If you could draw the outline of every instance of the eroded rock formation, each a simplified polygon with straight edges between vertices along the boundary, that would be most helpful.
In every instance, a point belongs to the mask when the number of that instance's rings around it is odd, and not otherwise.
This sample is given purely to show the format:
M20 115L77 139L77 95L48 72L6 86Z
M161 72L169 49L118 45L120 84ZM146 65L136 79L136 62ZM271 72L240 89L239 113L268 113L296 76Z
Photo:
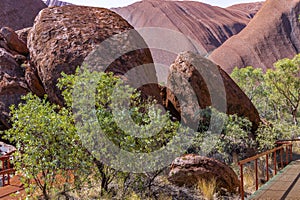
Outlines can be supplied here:
M181 32L183 34L188 36L194 40L205 49L206 53L211 51L218 47L230 37L240 32L248 23L257 9L246 9L250 5L240 6L241 9L222 8L194 1L147 0L143 0L126 7L111 9L118 13L136 28L145 27L161 27ZM262 3L255 3L255 7L259 9Z
M2 27L0 31L0 130L10 128L9 114L10 110L9 109L10 106L19 104L21 101L21 96L25 95L29 92L36 94L41 97L45 94L44 90L38 77L36 72L30 67L29 63L30 63L28 54L29 52L26 43L25 35L29 28L19 31L18 34L9 27Z
M192 186L197 184L200 179L208 180L209 182L213 178L215 178L217 182L219 188L224 188L231 192L237 192L239 185L239 181L237 176L231 168L225 164L219 161L214 159L196 155L189 154L182 157L176 158L171 165L171 169L169 173L169 180L173 183L180 186Z
M128 22L115 13L107 9L81 6L64 6L62 7L52 7L42 10L36 19L35 23L28 36L28 44L30 51L31 60L36 69L45 89L51 101L59 104L63 103L60 91L56 86L62 71L68 74L74 73L77 67L82 65L88 54L89 58L88 64L93 66L98 70L110 71L122 76L132 69L140 65L153 63L151 55L144 41ZM150 80L150 82L157 82L155 68L148 66L139 71L134 77L141 80ZM159 88L155 85L147 85L140 88L143 93L160 99ZM109 40L106 46L96 46L116 35L113 40ZM114 56L124 50L125 52L113 59L109 59ZM125 51L132 49L134 51Z
M165 103L167 108L169 108L177 116L182 115L182 106L187 107L183 114L188 118L182 120L190 120L188 116L192 116L198 111L195 110L198 103L201 109L212 106L224 112L224 109L229 114L236 114L240 116L247 117L253 124L254 131L256 129L261 121L257 110L249 99L245 94L229 76L226 72L209 60L199 55L194 54L190 52L182 52L177 58L170 68L170 74L168 78L168 86ZM197 100L191 100L194 91ZM190 94L185 97L179 97L184 94Z
M281 1L273 0L268 0L245 29L235 36L226 41L223 45L214 51L208 58L222 67L226 72L231 73L234 67L240 67L252 66L256 68L262 68L265 70L273 67L273 63L280 59L287 58L293 58L296 54L300 53L300 24L298 19L300 12L300 1L298 0Z
M2 48L0 48L0 125L2 125L1 129L10 127L9 116L9 111L10 113L9 107L12 105L17 105L20 101L21 96L27 94L29 90L24 77L24 72L20 66L16 61L13 55Z

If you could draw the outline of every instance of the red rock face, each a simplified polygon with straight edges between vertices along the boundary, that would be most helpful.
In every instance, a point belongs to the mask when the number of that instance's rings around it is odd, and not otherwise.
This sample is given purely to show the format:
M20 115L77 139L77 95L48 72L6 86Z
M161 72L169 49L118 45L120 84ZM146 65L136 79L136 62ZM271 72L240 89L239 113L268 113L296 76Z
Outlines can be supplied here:
M253 124L253 130L256 129L261 121L257 110L249 99L245 94L228 75L228 74L209 60L203 57L187 52L185 52L180 54L170 68L170 74L168 78L168 90L165 98L166 106L176 116L180 115L188 117L182 121L190 121L189 116L193 116L195 112L194 110L198 103L201 109L211 106L218 108L218 106L222 106L222 102L225 102L225 110L220 110L229 114L236 114L239 116L247 117ZM189 105L184 99L182 102L178 101L178 95L186 93L188 94L192 94L195 92L198 102L192 101L193 105ZM179 103L187 105L184 115L182 115L182 107ZM218 77L223 80L216 81ZM197 68L192 64L197 63ZM181 80L183 81L176 81Z
M0 31L0 33L5 41L7 45L11 50L15 51L20 54L22 55L26 55L30 52L29 51L27 47L25 42L19 39L19 37L11 28L7 27L2 27Z
M153 63L150 51L145 47L147 47L144 41L128 22L115 13L107 9L78 6L64 6L62 7L52 7L42 10L36 19L35 23L28 36L28 44L30 51L31 60L36 69L45 89L51 101L59 104L63 103L60 91L56 86L62 72L69 74L74 73L76 68L82 65L84 60L95 48L100 43L114 35L126 32L131 30L135 37L124 35L115 39L123 45L119 46L108 45L100 54L94 55L92 64L98 67L96 69L105 68L104 63L110 65L105 71L111 71L118 75L123 75L130 70L140 65L145 64ZM111 63L105 60L104 52L113 54L120 49L128 48L132 45L137 45L144 44L145 48L133 51L123 55ZM143 69L145 73L136 75L136 79L157 81L155 69L150 67ZM142 86L141 90L145 94L160 99L159 88L155 85Z
M35 18L39 11L46 7L46 5L40 0L1 0L0 3L0 27L6 26L10 27L15 30L17 30L32 26Z
M6 129L10 127L9 113L10 111L9 107L12 105L18 105L21 101L21 96L25 95L30 92L42 97L45 93L37 74L34 70L30 65L24 63L29 63L27 55L29 52L24 38L27 34L28 28L18 32L18 34L8 27L3 27L0 31L0 130Z
M258 11L260 10L263 5L263 2L256 2L252 3L248 3L238 4L231 6L226 9L236 11L241 11L243 13L248 14L249 18L253 18Z
M245 27L261 5L261 3L253 4L258 9L250 9L248 4L244 6L242 4L239 9L231 9L233 8L226 9L206 4L200 2L186 1L151 0L144 0L125 7L112 9L123 17L136 28L139 27L160 27L178 31L188 36L197 42L205 51L205 53L210 52L221 45L223 43L230 37L240 32Z
M10 127L9 116L9 111L10 113L9 107L12 105L17 105L20 101L22 95L26 95L29 91L29 90L24 77L24 73L19 64L15 60L12 54L8 53L5 49L0 48L0 129L4 129Z
M200 179L210 180L215 177L217 182L220 188L224 188L231 192L236 192L239 185L239 181L237 176L231 168L225 164L219 161L214 159L196 155L189 154L182 157L176 158L171 165L171 169L169 173L169 180L173 183L180 186L184 185L187 186L192 186L198 183Z
M272 68L274 62L280 59L286 58L292 58L296 54L300 53L300 24L298 19L300 12L300 4L299 0L280 1L274 0L268 0L254 18L243 31L228 40L220 47L213 52L209 57L212 61L221 66L226 72L231 73L234 67L240 67L252 66L258 68L262 68L265 70L268 68Z

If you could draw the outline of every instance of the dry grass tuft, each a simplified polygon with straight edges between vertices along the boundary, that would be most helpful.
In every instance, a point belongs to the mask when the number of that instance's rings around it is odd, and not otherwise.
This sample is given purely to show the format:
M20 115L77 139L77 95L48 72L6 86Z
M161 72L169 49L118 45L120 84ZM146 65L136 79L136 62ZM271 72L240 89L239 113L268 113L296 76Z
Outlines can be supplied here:
M201 190L201 192L206 199L208 200L212 200L214 199L214 195L216 192L217 186L217 182L216 178L213 178L209 180L204 179L200 179L198 182L197 187L200 192Z

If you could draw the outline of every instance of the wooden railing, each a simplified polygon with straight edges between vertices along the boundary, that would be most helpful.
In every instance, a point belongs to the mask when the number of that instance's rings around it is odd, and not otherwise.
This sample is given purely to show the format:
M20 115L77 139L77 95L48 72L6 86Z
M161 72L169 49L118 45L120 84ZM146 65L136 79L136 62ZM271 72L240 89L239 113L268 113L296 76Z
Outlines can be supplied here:
M275 143L278 145L282 145L273 149L254 156L243 160L238 162L238 164L240 167L240 191L241 199L244 200L244 183L243 166L247 163L254 161L255 175L255 182L256 190L258 190L258 159L265 156L266 158L266 180L269 181L269 157L272 153L273 154L273 158L274 172L275 176L277 174L277 170L280 169L284 168L284 164L283 153L285 148L285 165L289 164L289 163L292 159L292 143L286 140L284 141L279 141ZM277 152L279 152L280 150L280 168L277 168Z
M12 167L10 162L11 154L14 152L11 152L8 154L0 157L0 160L2 164L2 169L0 171L0 176L2 176L2 186L5 186L10 184L10 175L14 173L15 171Z

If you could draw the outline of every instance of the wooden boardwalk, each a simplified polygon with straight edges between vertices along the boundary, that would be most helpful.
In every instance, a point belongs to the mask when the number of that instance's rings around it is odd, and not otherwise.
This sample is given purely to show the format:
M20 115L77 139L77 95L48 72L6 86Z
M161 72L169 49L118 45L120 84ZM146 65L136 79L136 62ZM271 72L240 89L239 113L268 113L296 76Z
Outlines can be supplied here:
M258 190L252 195L247 199L255 200L257 199L264 200L300 200L300 160L296 160L291 163L282 170L275 176Z
M17 175L13 177L10 182L10 185L4 186L5 187L0 187L0 199L3 200L17 200L23 197L25 197L25 192L23 186L20 182L19 178L21 178Z

